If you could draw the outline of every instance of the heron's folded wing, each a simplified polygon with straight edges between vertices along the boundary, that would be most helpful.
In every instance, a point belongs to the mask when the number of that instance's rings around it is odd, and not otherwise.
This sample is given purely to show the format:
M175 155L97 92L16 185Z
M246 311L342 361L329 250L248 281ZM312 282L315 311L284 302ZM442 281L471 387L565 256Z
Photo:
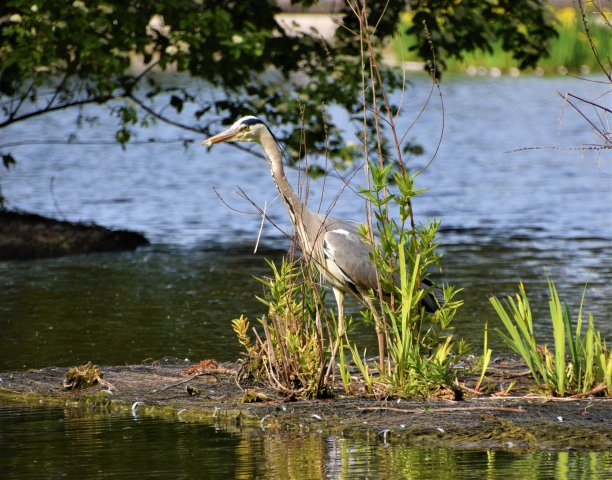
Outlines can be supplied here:
M371 289L376 289L377 284L376 279L376 270L371 258L372 249L353 228L342 228L329 229L324 236L324 252L326 261L332 263L338 270L346 287L355 293L362 292L366 292Z

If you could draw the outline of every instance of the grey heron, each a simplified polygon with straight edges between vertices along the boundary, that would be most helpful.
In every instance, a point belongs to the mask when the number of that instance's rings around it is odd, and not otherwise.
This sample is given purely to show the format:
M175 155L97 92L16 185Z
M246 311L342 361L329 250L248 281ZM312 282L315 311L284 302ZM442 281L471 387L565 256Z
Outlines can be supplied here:
M282 161L282 152L274 136L264 122L253 116L245 116L237 121L228 129L205 140L202 145L209 146L223 142L256 142L262 147L274 180L299 240L299 244L306 259L314 264L319 273L331 284L337 305L338 313L338 333L339 339L344 333L344 304L345 294L352 294L362 303L372 310L375 318L381 368L383 368L385 344L384 329L376 315L371 292L376 291L378 285L376 268L372 260L372 247L364 241L358 230L358 223L341 220L311 211L295 192L287 180ZM435 294L430 292L423 300L423 306L430 311L435 311L442 301L439 293ZM425 284L430 287L431 283L424 280ZM331 357L335 354L335 346Z

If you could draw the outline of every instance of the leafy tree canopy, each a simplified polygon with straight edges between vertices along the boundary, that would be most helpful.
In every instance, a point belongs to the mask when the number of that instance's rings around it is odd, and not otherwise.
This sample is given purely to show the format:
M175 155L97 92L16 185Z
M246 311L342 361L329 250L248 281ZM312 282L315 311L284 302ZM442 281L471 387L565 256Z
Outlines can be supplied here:
M203 135L248 113L261 116L277 129L295 161L303 155L303 134L311 154L325 152L336 162L350 161L352 153L342 140L339 128L324 113L328 105L340 106L354 121L362 118L361 87L360 26L348 3L342 9L344 27L339 28L331 44L316 35L289 36L277 22L278 7L273 0L184 0L162 1L120 0L7 0L0 3L0 129L53 111L75 108L77 123L82 120L79 107L89 104L108 104L117 121L116 140L124 145L130 140L132 127L152 121L167 121ZM555 33L544 0L412 0L393 2L374 0L366 2L369 27L381 43L397 32L400 13L408 8L413 11L413 31L418 39L417 49L421 57L440 71L446 58L479 48L488 49L498 39L525 66L533 66L548 48L548 41ZM196 92L153 72L171 67L203 81L208 87ZM401 72L385 69L381 75L388 91L401 85ZM139 57L149 68L138 74L130 73L131 58ZM0 146L5 166L14 160L6 144ZM291 0L305 8L316 2L309 0Z

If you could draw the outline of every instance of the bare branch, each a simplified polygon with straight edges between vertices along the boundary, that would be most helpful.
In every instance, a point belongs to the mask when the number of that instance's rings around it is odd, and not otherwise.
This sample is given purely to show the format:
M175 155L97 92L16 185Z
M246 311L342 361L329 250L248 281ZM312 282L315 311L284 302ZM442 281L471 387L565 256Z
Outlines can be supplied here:
M51 112L63 110L73 107L96 103L106 103L112 100L123 98L125 97L122 95L114 95L110 94L108 95L104 95L86 98L86 99L77 100L54 106L52 106L38 110L32 111L17 117L10 117L3 122L0 122L0 129L1 129L11 124L15 123L39 116Z

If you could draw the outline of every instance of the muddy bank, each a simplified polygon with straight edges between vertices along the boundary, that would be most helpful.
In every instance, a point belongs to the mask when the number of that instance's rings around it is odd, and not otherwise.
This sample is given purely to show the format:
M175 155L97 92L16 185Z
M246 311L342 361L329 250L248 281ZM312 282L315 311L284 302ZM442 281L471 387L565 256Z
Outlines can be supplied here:
M230 364L215 366L205 371L187 372L182 365L165 364L102 367L103 382L92 387L67 391L63 385L68 368L53 368L0 374L0 398L11 401L89 409L93 412L109 411L219 425L229 430L256 428L276 433L317 431L346 436L377 436L381 442L401 442L422 445L451 446L455 448L514 448L531 450L545 448L606 450L612 448L612 400L599 398L564 401L525 396L469 398L460 402L445 400L405 400L379 401L367 398L338 396L328 400L303 400L288 402L273 392L257 386L237 385L234 374L235 366ZM255 398L251 391L257 392L260 402L244 403L245 397ZM253 389L245 396L246 388Z
M108 251L131 250L149 243L147 239L140 233L123 230L113 230L94 224L57 220L30 213L0 209L0 260L38 258L60 256L65 255Z

